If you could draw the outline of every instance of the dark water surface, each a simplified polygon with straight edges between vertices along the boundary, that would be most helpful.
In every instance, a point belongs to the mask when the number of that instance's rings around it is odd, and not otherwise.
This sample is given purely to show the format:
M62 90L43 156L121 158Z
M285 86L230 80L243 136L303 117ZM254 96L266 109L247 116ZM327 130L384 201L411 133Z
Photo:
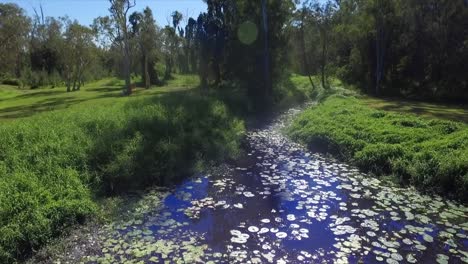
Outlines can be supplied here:
M115 263L378 263L468 263L468 208L436 197L424 196L412 189L391 187L361 173L355 168L317 154L312 154L282 135L281 131L297 110L291 110L265 128L254 130L248 133L248 154L235 166L225 165L215 169L207 175L200 175L187 181L163 198L156 194L149 193L135 213L135 219L107 226L103 236L104 246L101 255L87 257L85 262Z

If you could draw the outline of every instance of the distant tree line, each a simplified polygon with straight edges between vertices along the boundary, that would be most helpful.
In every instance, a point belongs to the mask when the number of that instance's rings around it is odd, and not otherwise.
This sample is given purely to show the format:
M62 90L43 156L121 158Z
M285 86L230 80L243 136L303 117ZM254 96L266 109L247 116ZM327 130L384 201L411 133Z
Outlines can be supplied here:
M149 7L141 11L135 11L136 0L109 0L109 15L96 18L91 26L84 26L67 18L44 17L41 10L30 19L16 4L0 4L0 79L5 82L11 80L30 87L65 84L69 91L79 90L85 81L115 74L127 81L123 93L132 93L132 74L142 76L142 86L148 88L172 78L172 73L199 74L202 87L234 88L242 90L259 105L266 105L273 100L275 89L282 84L288 73L294 72L310 76L311 86L329 87L329 76L335 76L369 94L450 100L468 100L468 75L465 70L468 59L468 6L464 0L330 0L326 1L312 0L303 1L295 0L254 1L244 0L205 0L208 10L197 17L184 17L178 10L172 13L170 22L162 28L158 26ZM320 75L320 82L315 83L312 75Z
M466 69L468 57L468 1L459 0L337 0L335 1L306 1L296 9L291 29L292 66L294 70L303 74L321 74L325 87L327 76L337 76L348 83L357 85L365 92L377 95L397 96L449 100L468 100L468 75Z
M173 12L171 24L161 28L157 26L150 8L146 8L141 12L133 10L137 2L133 0L110 0L109 16L97 17L91 26L84 26L67 18L44 17L41 10L32 18L28 17L23 9L14 4L0 4L0 23L1 53L0 71L2 80L14 79L22 85L34 88L47 85L55 86L65 83L68 91L77 91L85 81L114 74L126 79L124 94L131 94L131 74L141 75L146 88L172 78L173 72L199 74L203 87L217 87L229 81L244 89L249 94L266 102L271 100L273 87L282 76L288 59L286 30L295 6L294 1L270 1L254 2L246 0L233 1L223 0L206 0L207 11L194 18L186 18L178 11Z

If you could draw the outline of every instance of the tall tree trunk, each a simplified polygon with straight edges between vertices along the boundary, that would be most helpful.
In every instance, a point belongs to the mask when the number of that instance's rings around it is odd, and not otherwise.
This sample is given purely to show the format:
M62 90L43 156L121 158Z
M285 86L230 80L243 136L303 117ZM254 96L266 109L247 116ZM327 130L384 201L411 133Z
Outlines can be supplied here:
M386 43L385 32L382 24L378 23L377 25L376 46L376 56L375 85L375 91L376 95L380 95L381 93L381 83L383 79L384 75L385 55L385 47Z
M168 54L165 59L166 61L166 66L164 79L167 80L169 80L171 78L172 72L172 60L169 56Z
M304 30L305 18L305 10L303 10L301 16L301 25L300 30L301 46L302 52L303 66L305 74L307 75L310 83L313 89L315 89L315 85L312 78L310 71L310 68L307 55L305 41L305 34Z
M129 95L133 94L132 93L131 80L130 61L130 50L128 36L127 30L125 25L124 32L124 73L125 81L124 94Z
M215 62L213 64L213 69L215 77L215 85L219 85L221 81L221 75L219 61L219 59L216 55L215 60Z
M148 89L149 89L151 84L151 80L149 72L149 65L147 52L145 50L144 55L144 74L145 88Z
M67 92L71 92L71 75L70 71L69 66L65 66L66 76L66 82Z
M327 46L328 42L326 29L321 28L322 42L322 56L321 71L321 75L322 87L325 89L327 89L326 78L326 74L327 54Z
M269 43L268 38L269 34L268 33L268 25L267 0L262 0L262 13L263 19L264 41L264 80L265 84L264 91L264 96L268 97L270 96L272 92L272 88L270 78L270 69L269 71L270 65Z

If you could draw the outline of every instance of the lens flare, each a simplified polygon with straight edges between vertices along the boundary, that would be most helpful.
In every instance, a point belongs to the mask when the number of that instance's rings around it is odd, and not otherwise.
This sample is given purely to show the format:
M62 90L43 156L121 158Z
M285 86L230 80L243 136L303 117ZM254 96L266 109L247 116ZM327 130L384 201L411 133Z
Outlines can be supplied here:
M246 21L239 26L238 33L238 37L240 42L246 45L250 45L255 42L258 36L258 30L257 25L250 21Z

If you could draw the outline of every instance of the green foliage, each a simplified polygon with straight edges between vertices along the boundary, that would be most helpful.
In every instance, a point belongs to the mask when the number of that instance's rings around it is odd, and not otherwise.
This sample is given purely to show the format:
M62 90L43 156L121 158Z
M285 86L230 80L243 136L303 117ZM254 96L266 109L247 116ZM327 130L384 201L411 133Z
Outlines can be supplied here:
M347 83L358 85L364 93L381 95L443 100L461 101L466 102L468 98L466 90L467 78L464 63L468 57L467 33L468 9L465 1L437 0L396 0L392 1L374 0L319 1L315 0L303 2L303 8L296 10L293 22L290 28L291 65L295 72L317 74L325 68L329 74L334 74ZM327 4L333 3L331 10L327 15Z
M308 110L297 119L289 130L290 136L308 145L314 150L329 153L346 160L352 161L361 169L380 175L392 175L403 183L410 183L423 190L434 191L455 198L466 201L468 197L468 182L466 176L468 172L468 126L462 123L442 120L422 118L407 114L390 113L372 109L356 98L334 95L321 104Z
M173 184L189 173L202 161L219 161L236 155L239 151L239 142L244 130L243 122L233 117L225 105L213 97L200 95L195 91L191 92L141 96L117 99L91 107L87 104L79 104L66 110L38 114L31 117L4 122L0 128L0 233L0 262L11 262L44 244L72 224L83 221L86 217L97 213L93 195L119 193L135 189L141 189L154 184L163 185ZM178 83L183 83L191 78L182 78Z

